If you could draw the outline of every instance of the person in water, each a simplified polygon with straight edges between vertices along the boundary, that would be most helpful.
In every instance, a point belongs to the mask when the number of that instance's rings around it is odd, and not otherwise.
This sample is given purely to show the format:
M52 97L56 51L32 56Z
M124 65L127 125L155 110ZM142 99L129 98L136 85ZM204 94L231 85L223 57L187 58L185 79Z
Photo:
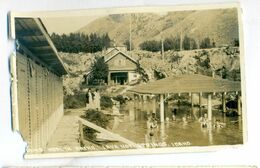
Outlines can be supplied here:
M205 113L204 116L203 116L199 118L199 123L200 121L201 125L202 128L206 128L208 125L208 120L207 116L208 118L207 113Z
M177 109L175 107L172 112L172 120L175 121L176 121Z
M149 130L149 135L152 136L154 135L155 130L158 126L157 123L157 119L155 113L152 113L152 116L148 118L147 125L147 126Z
M217 128L224 128L226 125L227 124L219 121L221 120L217 119L216 120L214 124L214 127Z
M184 116L182 118L183 124L187 124L188 123L187 118L188 117Z

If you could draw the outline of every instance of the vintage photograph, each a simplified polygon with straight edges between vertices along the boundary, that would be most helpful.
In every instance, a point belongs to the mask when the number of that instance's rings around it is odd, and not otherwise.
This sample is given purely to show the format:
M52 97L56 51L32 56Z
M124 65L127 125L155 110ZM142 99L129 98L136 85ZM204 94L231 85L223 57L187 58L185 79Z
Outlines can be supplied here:
M82 12L82 15L72 15L73 11L63 12L64 16L51 14L45 16L31 13L31 18L26 15L11 14L11 35L15 40L16 52L11 57L10 61L12 81L12 91L13 129L19 131L23 139L27 143L26 156L50 154L69 154L77 156L80 152L84 156L99 154L111 155L117 152L127 154L152 150L151 153L165 149L172 151L179 148L192 151L194 146L198 149L242 145L245 140L245 108L243 64L243 41L241 32L240 8L235 6L204 8L190 8L158 7L138 9L132 8L127 8L123 10L91 10Z

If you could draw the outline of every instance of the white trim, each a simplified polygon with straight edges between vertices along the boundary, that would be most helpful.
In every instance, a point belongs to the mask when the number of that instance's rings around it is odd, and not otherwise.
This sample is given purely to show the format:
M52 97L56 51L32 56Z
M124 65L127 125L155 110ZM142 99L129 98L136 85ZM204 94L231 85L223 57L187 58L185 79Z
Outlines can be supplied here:
M113 55L105 60L105 64L106 63L114 57L120 53L124 56L129 59L136 64L138 64L138 62L123 52L121 51L119 51Z

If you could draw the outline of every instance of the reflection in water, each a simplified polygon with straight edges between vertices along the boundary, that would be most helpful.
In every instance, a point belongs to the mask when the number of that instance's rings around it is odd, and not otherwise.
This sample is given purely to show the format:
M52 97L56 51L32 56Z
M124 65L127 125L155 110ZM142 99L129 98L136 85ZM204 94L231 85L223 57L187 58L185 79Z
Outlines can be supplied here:
M147 99L142 105L138 100L126 102L128 103L120 108L120 113L125 115L122 120L118 117L114 117L112 128L113 132L120 134L120 135L138 143L147 143L164 142L168 144L178 142L185 142L189 141L192 146L222 145L235 144L243 144L242 129L242 117L227 117L217 110L213 110L213 114L214 120L204 128L201 127L201 123L199 121L200 116L206 114L208 109L202 109L200 113L200 108L194 107L192 111L190 110L190 106L174 106L169 104L164 117L168 117L165 123L158 123L157 127L152 129L147 126L147 122L149 117L155 112L155 117L159 122L159 105L154 103L153 99ZM217 120L223 123L225 123L225 127L217 127L213 126ZM176 109L175 120L172 119L173 113L173 109ZM137 104L136 108L133 107Z

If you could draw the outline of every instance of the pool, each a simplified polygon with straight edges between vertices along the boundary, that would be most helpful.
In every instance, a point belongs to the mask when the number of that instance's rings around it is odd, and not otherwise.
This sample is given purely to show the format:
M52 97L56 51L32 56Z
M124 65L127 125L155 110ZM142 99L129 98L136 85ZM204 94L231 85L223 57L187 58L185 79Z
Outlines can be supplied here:
M169 122L159 123L158 124L157 128L153 130L152 137L150 134L151 130L147 128L147 121L148 117L152 112L152 103L149 101L138 106L134 105L132 101L128 101L126 104L120 107L120 113L125 115L121 117L116 116L111 121L109 126L113 132L118 134L136 143L158 144L162 144L166 147L181 146L198 146L221 145L228 145L243 144L242 116L231 117L227 117L218 109L213 109L213 121L220 120L220 122L225 123L225 126L222 128L215 128L214 126L210 127L202 128L200 123L198 119L201 115L207 112L207 109L203 109L200 111L199 107L195 107L191 110L190 106L176 106L172 105L165 108L165 117L169 118ZM176 121L172 121L172 108L177 108ZM186 124L182 120L182 116L189 116ZM158 104L156 110L156 115L159 122L159 109Z

